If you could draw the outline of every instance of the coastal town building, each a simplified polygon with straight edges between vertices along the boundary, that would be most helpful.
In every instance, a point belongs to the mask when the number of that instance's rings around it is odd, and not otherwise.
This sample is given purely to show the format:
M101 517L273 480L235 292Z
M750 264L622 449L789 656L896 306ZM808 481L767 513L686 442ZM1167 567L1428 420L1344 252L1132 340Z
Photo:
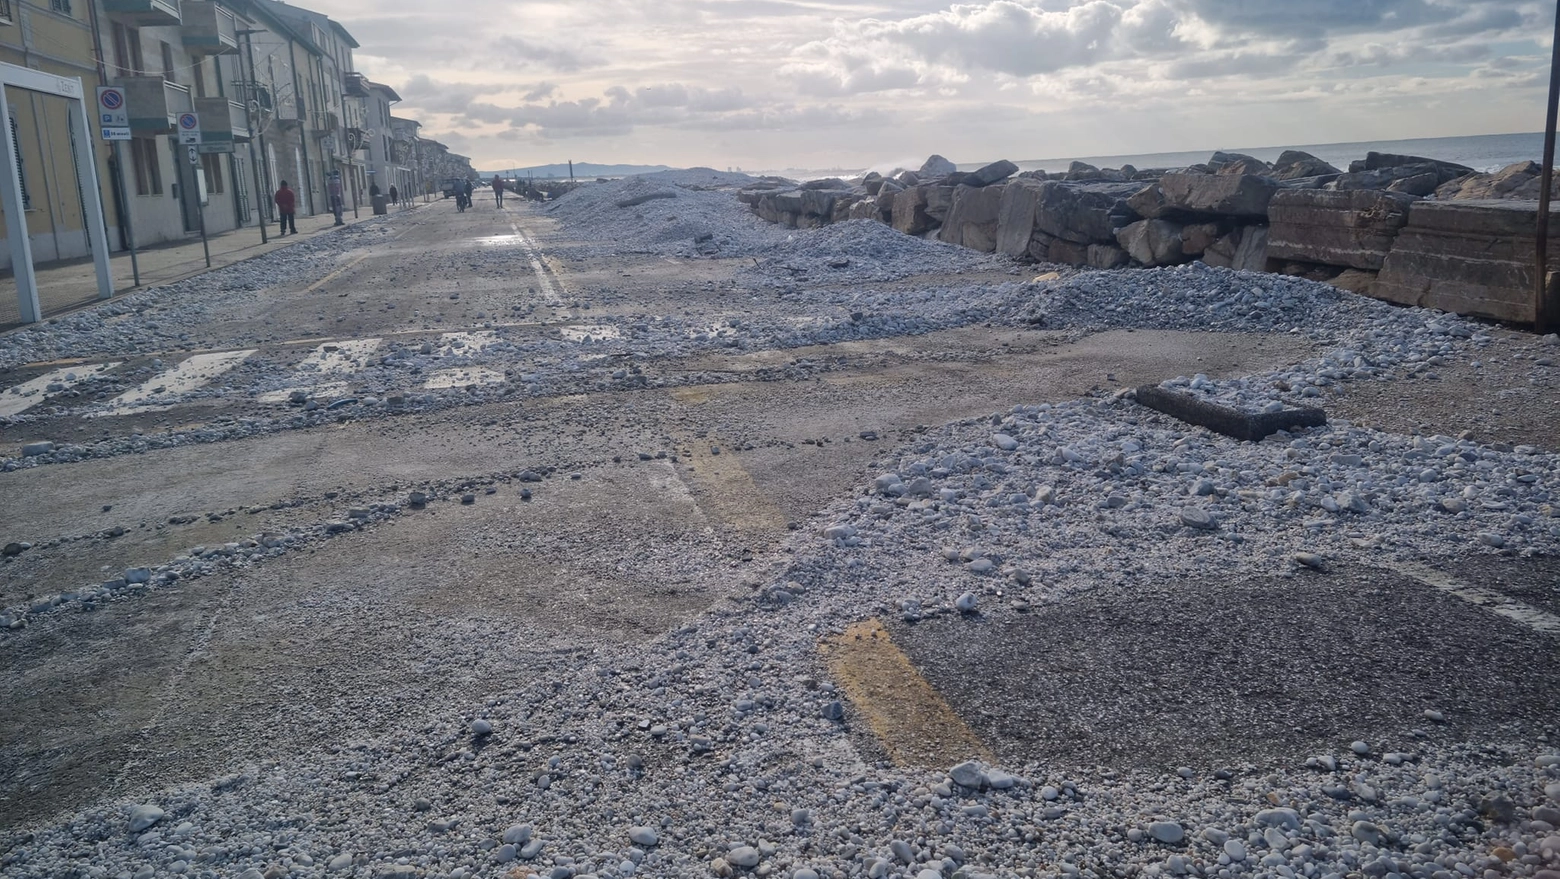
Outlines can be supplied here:
M110 249L179 241L204 231L214 234L275 221L271 192L285 179L297 193L298 213L306 216L330 212L328 193L332 178L340 178L347 212L367 207L370 183L411 193L425 189L431 166L444 175L469 173L469 161L420 142L418 121L390 115L400 96L389 86L369 81L354 69L353 52L360 44L345 27L323 14L278 0L0 0L0 61L80 81L89 101L101 85L123 88L131 137L117 146L97 139L93 145ZM17 152L29 240L36 263L87 256L88 206L77 190L65 98L11 89L9 132ZM190 113L198 119L200 144L182 143L178 120ZM0 268L10 267L9 248L0 253ZM14 219L0 214L0 233Z
M35 262L83 257L89 253L85 208L78 192L76 170L73 165L66 99L23 90L10 90L8 132L16 149L29 241ZM72 79L80 78L88 95L103 81L104 72L95 52L94 6L89 2L67 3L25 0L0 1L0 61ZM119 224L113 218L122 208L111 192L116 172L108 145L99 143L94 147L112 248L120 248ZM0 249L0 269L12 266L10 249ZM8 234L12 217L0 215L0 234Z

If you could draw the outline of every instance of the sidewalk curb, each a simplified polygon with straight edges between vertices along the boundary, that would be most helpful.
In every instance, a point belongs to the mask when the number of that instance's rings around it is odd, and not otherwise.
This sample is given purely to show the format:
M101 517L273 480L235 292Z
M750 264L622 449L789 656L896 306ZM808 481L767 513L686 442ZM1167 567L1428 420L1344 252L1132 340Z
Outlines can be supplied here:
M0 329L0 338L66 317L119 301L129 296L178 283L206 274L234 266L302 244L304 240L298 240L241 258L227 264L204 267L151 284L116 291L110 299L96 299L45 314L36 323L24 323ZM383 223L395 217L423 207L434 202L422 203L418 202L406 209L380 217L371 216L339 227L328 226L306 239L315 240L324 235L338 234L340 230L375 223ZM118 257L128 251L117 251L112 256ZM234 230L223 235L233 234L242 230ZM256 227L242 227L249 230Z

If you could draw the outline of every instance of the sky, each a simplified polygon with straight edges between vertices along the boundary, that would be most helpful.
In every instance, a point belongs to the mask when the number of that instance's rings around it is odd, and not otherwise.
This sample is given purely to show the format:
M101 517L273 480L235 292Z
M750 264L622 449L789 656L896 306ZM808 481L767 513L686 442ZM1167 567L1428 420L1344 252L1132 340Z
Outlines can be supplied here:
M959 163L1540 131L1543 125L1555 6L1553 0L1221 0L771 0L296 0L343 23L361 45L354 58L359 71L398 90L404 100L393 112L424 122L423 133L472 158L479 171L567 161L762 169L914 167L935 152Z

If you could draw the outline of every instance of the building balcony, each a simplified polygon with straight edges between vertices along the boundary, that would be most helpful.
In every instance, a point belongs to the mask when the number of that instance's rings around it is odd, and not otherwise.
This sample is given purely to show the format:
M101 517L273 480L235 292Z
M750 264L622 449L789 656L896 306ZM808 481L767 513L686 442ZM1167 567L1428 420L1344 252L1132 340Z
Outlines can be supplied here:
M250 137L244 104L220 97L194 99L195 109L200 119L203 145L230 142L247 142Z
M175 129L178 115L195 110L189 88L169 81L160 76L130 76L118 78L116 84L125 90L127 108L132 132L138 134L163 134Z
M194 55L211 55L234 54L239 52L237 18L233 12L209 0L186 0L182 5L183 26L181 32L183 44L187 51Z
M343 74L343 84L344 94L349 97L365 98L369 96L366 79L362 74L353 72Z
M179 0L103 0L104 9L109 16L124 23L140 27L163 27L180 25L182 21L181 9Z
M316 135L328 135L337 133L340 126L339 118L336 113L328 111L315 111L309 114L309 130Z

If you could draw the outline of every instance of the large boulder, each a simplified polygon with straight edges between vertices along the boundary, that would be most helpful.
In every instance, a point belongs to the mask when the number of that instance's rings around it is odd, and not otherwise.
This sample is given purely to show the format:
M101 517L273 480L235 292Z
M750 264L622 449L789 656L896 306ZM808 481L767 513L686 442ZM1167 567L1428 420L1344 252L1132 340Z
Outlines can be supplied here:
M1011 257L1020 258L1027 255L1034 229L1037 209L1046 183L1034 179L1020 177L1002 187L997 232L996 250Z
M1372 291L1374 296L1394 302L1519 323L1530 323L1535 320L1533 247L1537 217L1536 203L1516 200L1417 202L1385 259ZM1551 209L1549 249L1560 253L1560 206ZM1550 284L1560 283L1560 275L1551 275Z
M1268 178L1251 175L1213 175L1186 173L1173 173L1162 176L1159 185L1165 200L1165 210L1160 214L1179 213L1194 216L1219 216L1257 218L1266 217L1268 203L1278 188L1277 184Z
M1437 200L1522 199L1536 201L1540 196L1542 167L1534 161L1524 161L1510 165L1495 173L1469 175L1441 185L1433 194ZM1560 197L1560 180L1554 180L1552 184L1551 197Z
M1355 190L1375 190L1390 191L1419 196L1429 196L1443 183L1442 176L1433 165L1423 164L1419 165L1406 165L1352 172L1340 176L1326 187L1330 189L1342 191Z
M1180 225L1164 220L1142 220L1122 228L1116 236L1120 245L1132 259L1145 266L1161 266L1179 263L1184 257Z
M1209 222L1188 224L1184 226L1181 232L1182 249L1185 256L1190 257L1201 255L1209 247L1221 237L1221 229L1218 223Z
M954 163L940 155L933 154L923 164L917 173L917 177L922 181L931 179L945 177L956 172L957 168Z
M1135 184L1069 184L1053 181L1040 183L1041 190L1036 208L1035 228L1051 236L1081 244L1114 242L1116 230L1138 219L1138 215L1129 207L1127 199L1137 188Z
M1007 160L999 160L970 173L961 181L964 185L974 187L983 187L992 185L1008 178L1018 171L1017 165Z
M926 214L939 224L945 221L948 214L951 209L953 197L956 187L941 185L921 187L926 190Z
M1234 230L1209 247L1201 258L1206 264L1238 270L1261 272L1267 269L1267 248L1269 237L1269 228L1264 226L1244 226Z
M1422 157L1393 154L1370 151L1364 160L1359 160L1350 164L1349 173L1357 173L1409 166L1428 166L1434 170L1444 183L1466 175L1474 173L1474 169L1463 165Z
M1127 203L1134 213L1146 219L1156 219L1160 218L1169 211L1170 207L1163 190L1157 181L1139 190L1128 198Z
M1126 266L1130 260L1129 255L1119 246L1107 244L1090 244L1087 250L1087 266L1098 269L1112 269Z
M1004 187L980 187L960 186L954 188L951 207L938 233L939 239L948 243L961 245L976 250L989 253L996 250L999 212Z
M934 228L939 224L926 213L928 187L913 186L895 194L891 211L891 223L894 229L906 234L918 236Z
M1276 194L1269 205L1270 231L1267 253L1270 257L1375 271L1379 270L1399 231L1408 221L1411 206L1417 199L1408 195L1376 191L1285 190Z
M1285 150L1278 158L1272 168L1272 176L1279 180L1292 180L1342 174L1341 170L1309 153L1296 150Z

